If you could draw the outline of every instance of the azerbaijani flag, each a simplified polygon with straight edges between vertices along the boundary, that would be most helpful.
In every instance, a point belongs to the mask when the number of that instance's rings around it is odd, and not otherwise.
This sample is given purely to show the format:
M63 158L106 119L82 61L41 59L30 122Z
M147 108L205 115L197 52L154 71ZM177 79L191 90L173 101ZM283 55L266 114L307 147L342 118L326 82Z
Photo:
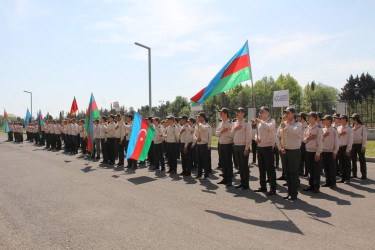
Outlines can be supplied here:
M9 118L6 111L5 110L4 108L4 112L3 119L4 120L3 127L4 131L8 133L10 131L9 129L8 120Z
M38 125L39 137L42 138L42 126L44 126L44 123L41 111L39 111L38 120Z
M242 47L227 63L216 75L211 81L208 86L204 88L194 96L191 99L193 105L201 104L205 102L209 98L221 93L234 87L242 82L246 81L251 79L250 68L249 54L248 47L248 43L247 41Z
M27 107L27 110L26 115L25 122L24 126L26 127L30 119L31 115Z
M128 148L126 156L127 159L133 159L135 160L144 161L147 155L151 145L155 131L154 127L147 122L139 113L135 112L134 117Z
M91 94L89 105L88 110L87 108L85 123L85 127L87 134L87 151L93 153L94 149L93 127L93 123L94 119L98 119L100 116L93 94Z
M78 110L77 102L76 101L75 96L72 104L71 109L69 116L70 120L72 116L72 115L76 113Z

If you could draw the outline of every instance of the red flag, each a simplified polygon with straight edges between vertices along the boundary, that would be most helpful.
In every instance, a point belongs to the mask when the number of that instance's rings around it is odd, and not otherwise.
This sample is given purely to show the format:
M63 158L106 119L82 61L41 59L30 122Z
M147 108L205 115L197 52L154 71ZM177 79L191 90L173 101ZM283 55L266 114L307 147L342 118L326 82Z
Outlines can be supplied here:
M78 108L75 97L74 98L73 102L72 104L70 113L69 117L71 120L72 115L76 113L78 110Z

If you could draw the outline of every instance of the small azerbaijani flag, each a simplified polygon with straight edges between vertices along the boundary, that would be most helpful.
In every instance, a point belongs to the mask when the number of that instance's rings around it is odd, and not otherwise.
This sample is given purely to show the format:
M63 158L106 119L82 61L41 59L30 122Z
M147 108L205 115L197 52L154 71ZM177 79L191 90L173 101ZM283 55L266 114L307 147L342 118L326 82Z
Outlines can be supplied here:
M74 96L74 100L73 100L69 116L69 120L70 119L72 118L72 114L73 116L78 110L77 101L76 103L76 99Z
M5 110L4 108L4 113L3 118L4 122L3 123L3 127L4 131L8 133L10 131L9 128L8 120L9 118L6 111Z
M27 107L25 122L24 126L26 127L29 122L31 115Z
M39 111L38 120L38 125L39 137L41 138L43 137L42 130L42 126L44 126L44 123L41 111Z
M89 105L88 110L87 108L85 123L85 127L87 134L87 151L93 153L94 149L93 127L93 123L94 119L98 119L100 116L95 99L94 98L93 94L91 94Z
M251 79L249 54L248 47L248 43L247 41L242 47L227 63L216 75L210 82L208 86L204 88L194 96L191 99L193 107L194 106L204 103L209 98L226 91L236 86L242 82L246 81Z
M147 122L139 113L135 112L134 117L128 148L126 156L127 159L132 159L142 161L144 161L147 155L151 145L155 131L154 127Z

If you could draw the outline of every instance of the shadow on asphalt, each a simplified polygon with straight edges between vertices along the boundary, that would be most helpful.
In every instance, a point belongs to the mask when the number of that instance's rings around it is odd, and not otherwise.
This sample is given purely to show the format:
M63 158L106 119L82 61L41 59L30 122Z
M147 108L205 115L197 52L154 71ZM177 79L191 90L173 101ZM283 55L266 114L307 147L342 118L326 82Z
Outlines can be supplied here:
M96 170L98 169L92 169L92 166L88 166L80 170L85 173L91 172Z
M139 176L141 177L129 178L128 181L136 185L144 184L150 182L155 181L156 179L146 176Z
M332 190L344 195L350 196L354 198L365 198L365 196L360 194L355 193L351 191L344 189L342 189L342 188L338 186L339 187L337 187L333 189ZM351 185L350 183L349 185Z
M283 231L290 232L303 235L303 232L290 220L285 221L281 220L277 220L269 221L261 220L249 219L236 216L225 213L220 212L211 210L204 210L208 213L216 215L224 219L235 221L255 226L266 228Z

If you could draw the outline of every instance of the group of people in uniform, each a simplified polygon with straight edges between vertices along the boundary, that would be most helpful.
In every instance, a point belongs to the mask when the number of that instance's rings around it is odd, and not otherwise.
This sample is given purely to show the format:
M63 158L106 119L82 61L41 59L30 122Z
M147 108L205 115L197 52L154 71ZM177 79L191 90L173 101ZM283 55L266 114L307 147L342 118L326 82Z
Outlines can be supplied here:
M245 109L240 107L235 110L235 120L229 120L229 109L224 107L219 110L220 120L215 132L218 140L218 150L219 160L218 167L222 172L222 180L217 183L232 187L234 174L232 168L237 168L241 183L234 188L245 190L249 189L250 166L249 161L250 145L252 149L253 162L258 161L260 187L254 192L264 192L268 195L276 195L276 180L284 180L289 192L283 199L296 200L300 187L300 177L309 177L309 186L302 191L320 192L320 187L336 188L336 178L341 176L340 183L350 183L350 178L357 178L357 157L359 157L361 177L364 181L367 177L365 155L367 137L366 128L360 120L359 114L355 113L351 116L352 126L349 126L349 116L337 114L324 116L320 112L298 113L292 106L286 109L279 125L270 116L270 109L264 106L259 109L259 117L247 122L245 118ZM125 154L128 148L133 122L133 114L127 113L124 118L119 114L101 117L93 122L93 150L87 151L87 135L85 120L68 119L60 123L56 120L46 120L43 126L30 122L26 127L27 141L46 146L49 150L62 150L62 141L66 153L77 154L79 147L85 156L101 160L104 166L118 170L126 168L137 168L137 164L146 164L129 158L125 168L124 164ZM158 117L148 117L147 122L156 130L147 157L151 170L164 172L169 165L168 173L177 174L178 159L180 159L182 170L178 175L191 176L193 170L197 170L196 178L209 179L212 172L211 153L212 129L204 112L200 112L195 118L184 115L180 117L168 116L163 121ZM8 141L13 141L13 132L19 143L23 140L22 124L9 123ZM276 179L276 169L279 165L279 154L282 162L282 175ZM322 173L325 177L325 184L321 185Z
M8 137L8 141L13 141L17 143L22 143L24 138L23 137L23 127L22 123L13 122L9 122L8 124L9 128Z

